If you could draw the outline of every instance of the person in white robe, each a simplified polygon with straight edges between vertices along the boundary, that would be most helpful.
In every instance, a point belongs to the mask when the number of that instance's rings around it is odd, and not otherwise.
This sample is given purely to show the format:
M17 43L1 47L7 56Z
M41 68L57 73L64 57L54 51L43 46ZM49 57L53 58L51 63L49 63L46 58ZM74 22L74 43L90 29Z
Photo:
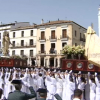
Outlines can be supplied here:
M68 75L68 79L67 86L66 91L67 89L66 93L67 97L67 100L72 100L74 93L75 88L75 84L72 74L72 70L71 70Z
M57 81L56 85L57 89L56 92L62 99L63 87L63 80L59 74L58 73L58 78L56 79Z
M40 88L44 88L44 82L41 72L40 74L39 72L37 82L38 86L38 90Z
M90 73L88 73L89 80L90 88L90 100L95 100L96 98L96 88L95 79L94 78L90 78Z
M97 73L95 71L95 76L96 88L96 100L100 100L100 79L97 79L100 77L97 77Z

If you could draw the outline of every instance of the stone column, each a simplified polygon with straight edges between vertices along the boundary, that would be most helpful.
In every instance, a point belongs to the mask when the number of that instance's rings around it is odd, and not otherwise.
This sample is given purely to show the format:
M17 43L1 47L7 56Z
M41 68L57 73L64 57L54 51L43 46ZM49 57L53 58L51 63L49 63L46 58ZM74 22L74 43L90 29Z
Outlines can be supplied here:
M30 62L29 58L30 59L28 56L27 64L31 63Z
M50 61L49 62L50 58L49 57L47 60L47 66L49 69Z
M60 58L58 58L58 66L56 67L60 67Z
M30 59L29 63L31 66L31 61L32 63L31 58L28 58Z
M54 67L56 67L56 58L54 58Z
M45 63L45 57L44 60L44 66L46 66Z
M40 57L38 57L36 63L37 66L40 66L40 59L41 61Z

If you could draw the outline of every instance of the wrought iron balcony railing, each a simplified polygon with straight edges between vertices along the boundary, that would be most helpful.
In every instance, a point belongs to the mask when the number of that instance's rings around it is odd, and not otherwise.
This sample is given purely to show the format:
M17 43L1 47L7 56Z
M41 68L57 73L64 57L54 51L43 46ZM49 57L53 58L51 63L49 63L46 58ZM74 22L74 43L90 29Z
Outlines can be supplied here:
M21 44L19 45L13 45L10 47L11 49L18 48L27 48L36 47L36 46L35 42L34 44L28 44L24 45L26 44L22 45Z

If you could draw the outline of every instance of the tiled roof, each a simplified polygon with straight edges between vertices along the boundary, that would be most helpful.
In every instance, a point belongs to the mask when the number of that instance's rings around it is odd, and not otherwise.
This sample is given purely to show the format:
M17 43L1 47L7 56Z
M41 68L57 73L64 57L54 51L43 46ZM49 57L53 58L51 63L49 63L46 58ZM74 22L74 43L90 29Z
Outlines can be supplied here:
M52 25L57 24L69 23L73 23L85 29L86 29L86 28L72 21L60 20L56 21L49 21L49 22L37 25L28 26L24 27L20 27L15 29L12 29L12 31L17 30L29 29L36 28L40 26Z

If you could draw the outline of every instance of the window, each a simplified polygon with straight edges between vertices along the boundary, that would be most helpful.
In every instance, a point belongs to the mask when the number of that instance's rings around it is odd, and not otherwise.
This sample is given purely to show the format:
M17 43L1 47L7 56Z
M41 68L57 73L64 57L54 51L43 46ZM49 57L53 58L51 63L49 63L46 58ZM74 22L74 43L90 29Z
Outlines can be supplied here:
M15 47L15 41L12 41L13 47Z
M30 31L30 36L33 36L33 30Z
M13 39L15 36L15 32L13 32Z
M0 40L1 38L1 32L0 34Z
M62 32L62 38L66 38L67 34L66 33L66 29L63 29Z
M75 29L75 38L77 35L77 33Z
M55 43L51 43L51 48L55 48Z
M24 40L21 40L21 46L24 46Z
M44 53L44 44L40 44L41 49L41 53Z
M62 43L62 47L63 47L68 43L64 42Z
M21 32L21 37L24 37L24 31Z
M15 55L15 50L12 50L12 55Z
M75 46L77 46L77 43L75 43Z
M21 54L23 57L24 53L24 50L21 50L20 52L20 56Z
M44 40L45 38L45 32L43 30L41 33L41 40Z
M30 45L33 45L33 39L30 39Z
M55 39L55 30L54 30L52 31L51 32L51 39Z
M33 50L30 50L30 56L33 56Z

